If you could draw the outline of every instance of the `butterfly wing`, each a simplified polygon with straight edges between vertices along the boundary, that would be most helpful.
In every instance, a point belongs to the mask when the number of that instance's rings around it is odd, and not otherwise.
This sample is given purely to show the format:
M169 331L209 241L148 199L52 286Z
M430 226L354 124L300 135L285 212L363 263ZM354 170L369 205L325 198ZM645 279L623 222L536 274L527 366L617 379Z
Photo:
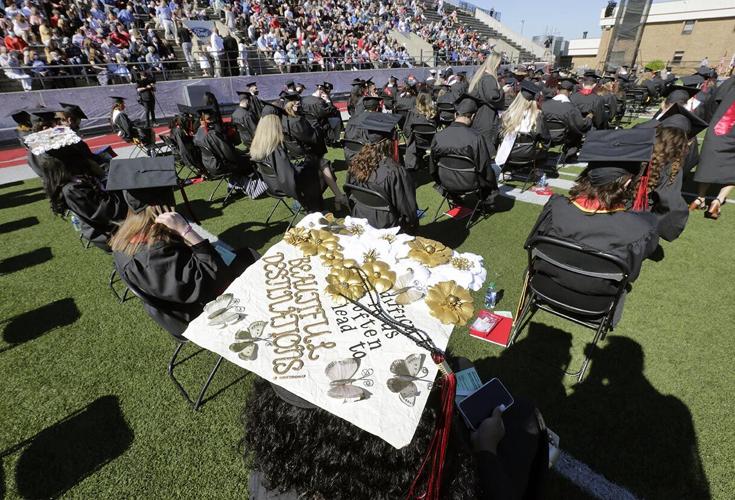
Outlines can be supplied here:
M267 323L266 321L255 321L249 325L248 329L253 338L260 338L262 335Z
M258 347L257 343L251 342L253 343L247 343L238 355L240 359L251 361L257 359Z
M372 394L372 393L361 387L348 384L344 384L331 387L330 388L327 395L336 399L354 399L361 400L368 399Z
M393 377L387 380L386 384L390 391L394 393L399 393L409 386L414 384L409 378L404 378L400 376L397 377Z
M409 376L416 377L420 376L424 363L426 356L425 354L411 354L406 358L405 362Z
M337 360L329 363L325 369L325 373L330 380L334 383L335 382L352 379L359 369L360 363L359 359L351 358L341 360Z
M409 382L405 388L399 392L399 398L402 402L408 406L413 407L415 403L416 398L419 394L418 387L413 382Z
M401 293L396 296L395 302L400 305L406 305L417 301L423 298L425 294L420 290L416 288L411 287L407 287Z
M248 330L239 330L235 335L235 339L238 340L242 340L253 341L253 336L252 336L250 331Z
M232 343L229 347L230 351L237 353L241 352L246 347L251 344L253 343L251 342L246 341L244 342L238 342Z

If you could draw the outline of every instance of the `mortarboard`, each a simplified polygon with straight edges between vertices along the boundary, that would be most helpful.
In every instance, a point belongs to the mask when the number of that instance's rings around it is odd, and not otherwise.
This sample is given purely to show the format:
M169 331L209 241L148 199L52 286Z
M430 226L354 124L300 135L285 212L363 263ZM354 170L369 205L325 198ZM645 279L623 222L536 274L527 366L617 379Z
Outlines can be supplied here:
M681 77L682 85L688 87L693 87L697 86L701 84L705 81L705 78L698 74L685 77Z
M76 115L80 119L88 119L88 118L81 108L81 107L75 104L72 104L60 102L59 104L64 112L67 112Z
M577 84L577 80L572 78L566 77L565 78L561 78L558 83L559 87L566 90L573 90L574 88Z
M684 104L692 97L693 97L701 91L696 86L674 85L668 85L663 94L666 97L668 102L672 102Z
M282 91L279 95L283 100L288 101L297 101L301 99L301 95L297 92L292 90L287 90L289 91Z
M394 76L391 75L389 78L389 81L396 81L397 83L398 79L398 78Z
M330 82L326 82L326 81L322 83L317 85L317 88L321 88L325 90L330 91L334 88L332 84Z
M264 103L264 106L262 111L261 116L273 115L280 116L286 113L283 107L277 99L276 101L268 102Z
M640 127L631 129L605 130L597 130L589 132L586 137L585 143L579 156L579 161L589 163L586 172L592 185L599 186L611 183L625 175L637 175L641 169L641 162L650 161L655 141L655 129L651 128Z
M49 122L56 119L56 113L60 110L48 108L37 108L29 111L31 123Z
M624 75L619 75L617 76L618 80L628 83L630 80L630 78L628 76Z
M363 86L365 83L365 81L359 78L355 78L357 79L353 79L353 80L351 83L352 86Z
M675 102L671 107L664 112L657 120L661 127L676 128L685 132L690 139L708 127L708 123L696 115L692 113L685 107Z
M523 80L520 85L520 94L527 100L534 100L539 91L539 87L533 83L529 81Z
M125 101L126 99L125 97L119 96L109 96L110 99L112 99L116 102L121 103Z
M481 104L480 100L466 93L459 96L455 102L455 110L457 114L463 115L472 114L476 113L478 109Z
M190 106L182 104L177 103L177 108L180 113L193 115L197 113L197 108Z
M236 94L242 98L243 97L251 98L253 97L251 93L248 91L236 91Z
M367 112L361 115L357 127L368 132L367 138L370 143L378 143L385 139L389 139L393 137L397 126L402 117L396 114L389 114L377 112Z
M257 86L257 82L253 81L253 82L248 83L247 82L246 87L250 87Z
M29 112L25 110L17 110L12 112L9 116L18 124L26 124L26 125L31 123L31 117Z
M160 156L156 157L144 157L129 159L113 158L110 163L106 186L106 191L123 191L123 196L131 210L135 213L139 213L151 205L163 205L173 207L175 203L173 187L178 186L175 163L173 156Z
M287 81L285 85L287 89L288 88L294 88L295 86L295 82L292 80L288 81Z
M362 99L363 105L366 109L371 108L370 110L375 110L378 108L379 102L382 98L375 96L364 96Z

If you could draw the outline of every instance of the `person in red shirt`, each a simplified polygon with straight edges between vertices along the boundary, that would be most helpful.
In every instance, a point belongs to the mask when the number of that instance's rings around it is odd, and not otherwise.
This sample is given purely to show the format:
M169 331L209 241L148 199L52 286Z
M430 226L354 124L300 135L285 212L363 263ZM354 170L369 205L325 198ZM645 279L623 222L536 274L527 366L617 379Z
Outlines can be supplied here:
M22 52L28 45L23 39L19 37L12 31L8 31L8 33L4 40L4 44L8 51L17 51Z
M115 46L121 49L129 48L130 39L129 35L124 31L124 27L121 25L117 25L116 31L110 34L110 39Z

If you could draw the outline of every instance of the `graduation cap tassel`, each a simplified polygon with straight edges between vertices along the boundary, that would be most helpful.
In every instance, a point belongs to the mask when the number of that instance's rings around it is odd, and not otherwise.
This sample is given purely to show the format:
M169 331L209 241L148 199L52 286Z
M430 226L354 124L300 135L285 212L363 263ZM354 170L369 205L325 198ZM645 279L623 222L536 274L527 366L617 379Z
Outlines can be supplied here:
M647 211L649 207L648 190L648 186L650 174L650 167L651 161L649 161L645 168L644 174L640 177L636 195L634 199L633 208L634 211Z
M438 500L440 496L446 452L450 436L453 419L454 402L456 391L456 377L442 355L432 352L432 358L438 365L443 375L441 381L441 412L437 419L434 433L425 457L407 495L407 500ZM425 481L426 488L424 493L419 494L417 490L422 481L425 471L429 471Z

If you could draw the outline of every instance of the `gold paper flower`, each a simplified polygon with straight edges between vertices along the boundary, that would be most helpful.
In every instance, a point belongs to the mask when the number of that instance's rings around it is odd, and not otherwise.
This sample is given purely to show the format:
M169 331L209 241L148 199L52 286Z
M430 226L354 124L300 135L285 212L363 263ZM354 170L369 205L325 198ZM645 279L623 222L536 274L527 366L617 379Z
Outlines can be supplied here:
M332 213L326 213L323 217L319 219L318 223L324 226L324 229L332 232L339 231L344 228L344 219L342 218L337 219Z
M395 242L397 238L395 234L387 233L380 236L380 239L384 240L390 243L391 243Z
M338 233L344 235L356 236L360 236L364 234L366 230L364 226L359 224L350 224L343 227Z
M443 281L429 288L425 302L429 308L431 314L445 324L463 325L467 323L471 318L474 312L473 301L469 291L459 286L453 281Z
M343 305L348 302L347 297L353 300L359 300L366 292L362 279L356 270L343 268L333 268L331 273L326 278L327 283L326 292L330 294L336 305Z
M366 261L362 267L362 270L366 273L368 281L372 284L376 291L380 293L386 292L392 288L396 278L396 273L390 270L389 265L381 261Z
M338 243L338 237L328 231L319 229L312 229L309 233L309 238L298 246L305 255L314 256L336 251L341 251L342 247Z
M343 267L344 255L340 251L336 250L334 251L328 252L321 254L321 260L323 265L327 267Z
M305 242L309 240L309 232L303 228L299 227L295 227L288 230L283 238L285 242L289 244L294 246L298 246Z
M451 259L451 265L455 268L462 271L466 271L471 270L473 265L471 261L464 257L455 257Z
M421 237L416 237L413 241L407 242L410 249L408 256L420 262L428 267L435 267L447 263L452 257L453 251L442 243L429 239Z

